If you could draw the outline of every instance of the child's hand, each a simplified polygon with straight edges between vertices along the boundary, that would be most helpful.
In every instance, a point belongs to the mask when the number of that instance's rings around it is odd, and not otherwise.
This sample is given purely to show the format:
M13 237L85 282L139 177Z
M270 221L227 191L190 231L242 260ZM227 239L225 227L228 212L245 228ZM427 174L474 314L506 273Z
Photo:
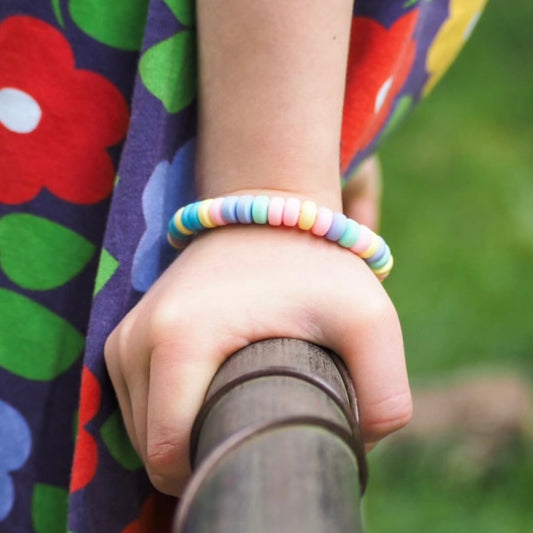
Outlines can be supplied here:
M188 451L190 430L211 379L224 360L237 350L252 342L268 338L295 337L331 348L344 359L354 380L358 396L363 434L367 444L376 441L407 423L411 415L411 401L405 365L400 325L393 305L379 282L361 259L335 244L294 229L237 226L208 231L193 241L114 331L106 343L106 360L130 438L145 464L153 484L162 492L179 495L189 474Z

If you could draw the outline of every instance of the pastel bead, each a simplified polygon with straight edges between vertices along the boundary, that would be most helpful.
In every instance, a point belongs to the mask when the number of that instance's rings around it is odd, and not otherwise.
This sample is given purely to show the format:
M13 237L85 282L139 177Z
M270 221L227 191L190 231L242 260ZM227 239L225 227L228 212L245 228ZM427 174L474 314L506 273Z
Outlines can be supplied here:
M199 220L203 227L208 229L216 227L216 224L214 224L209 215L209 208L213 200L211 199L206 199L201 202L198 211L198 216Z
M190 230L194 232L204 229L198 218L198 210L200 202L194 202L194 203L187 205L184 210L182 216L182 221L184 226Z
M385 253L387 245L386 244L382 237L378 236L379 242L379 246L376 252L371 256L367 258L367 262L370 264L375 262L381 259Z
M341 238L345 231L347 222L347 217L342 213L336 212L333 216L333 220L330 228L326 234L325 233L325 238L332 241L337 241Z
M361 257L365 259L370 257L376 253L379 247L379 236L375 234L373 234L372 240L368 248L359 254L360 256Z
M167 233L168 231L168 235L175 239L187 239L189 236L180 232L179 232L174 223L173 218L169 223Z
M272 197L269 204L268 211L268 224L272 226L281 226L283 219L283 215L285 203L284 199L280 197Z
M252 219L255 224L266 224L268 220L268 216L269 198L266 196L258 196L254 198L252 205Z
M176 239L169 233L167 233L167 239L169 243L173 248L178 249L182 249L186 247L188 243L188 239L180 240L182 239Z
M317 207L316 203L305 199L301 206L300 212L297 224L299 228L303 230L307 230L311 229L315 221L317 213Z
M288 227L292 227L296 226L299 217L300 209L300 200L296 198L291 197L286 199L285 204L283 215L283 225Z
M179 232L184 235L192 235L194 232L185 227L182 222L182 215L185 207L181 207L176 213L172 219L172 221Z
M387 264L380 268L376 269L373 268L372 270L377 276L384 274L388 272L392 269L394 263L393 256L391 255Z
M222 197L194 202L179 209L168 223L167 239L170 245L179 250L186 246L191 236L202 230L230 224L269 224L273 226L284 225L288 227L297 226L304 231L309 230L315 235L335 242L364 259L367 264L379 280L384 280L389 274L394 264L390 249L383 239L368 228L338 212L332 212L329 208L319 207L310 200L301 201L293 197L288 198L246 195Z
M374 233L370 229L364 225L360 223L360 231L358 239L354 245L349 249L354 253L358 255L366 250L370 245L372 241Z
M222 207L221 209L222 215L224 219L227 224L234 224L239 222L236 213L236 205L238 200L238 196L228 196L223 199Z
M354 245L358 238L360 230L360 227L358 223L352 219L347 219L346 228L341 238L336 242L340 245L346 248L350 248Z
M374 261L370 261L370 259L366 259L366 261L370 268L374 269L378 269L386 265L390 258L391 254L390 250L388 246L386 246L385 252L382 257Z
M254 197L250 195L246 195L238 198L236 206L236 215L239 223L244 224L249 224L253 223L252 212L252 208Z
M217 226L223 226L228 224L224 219L222 215L222 205L225 198L215 198L212 202L209 207L209 216L212 222Z
M322 237L327 233L330 228L333 221L333 212L329 208L323 207L318 207L316 218L311 231L314 235Z

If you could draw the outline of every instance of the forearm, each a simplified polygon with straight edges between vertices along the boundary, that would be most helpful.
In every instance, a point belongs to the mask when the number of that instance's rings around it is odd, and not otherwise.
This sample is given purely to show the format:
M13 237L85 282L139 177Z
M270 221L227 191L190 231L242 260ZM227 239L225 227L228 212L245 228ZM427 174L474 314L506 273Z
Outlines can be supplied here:
M341 206L339 163L339 151L347 56L352 6L350 0L307 0L256 2L248 0L197 0L200 64L197 181L200 194L205 197L246 190L270 190L307 196L337 209Z

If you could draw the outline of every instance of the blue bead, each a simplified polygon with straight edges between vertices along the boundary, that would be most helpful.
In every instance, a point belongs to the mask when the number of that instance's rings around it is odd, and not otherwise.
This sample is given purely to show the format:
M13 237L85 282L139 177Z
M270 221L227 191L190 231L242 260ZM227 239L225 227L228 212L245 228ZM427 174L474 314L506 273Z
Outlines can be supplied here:
M332 223L327 233L326 232L325 238L332 241L338 241L343 235L345 231L347 223L347 219L345 215L341 213L337 212L334 214Z
M199 206L201 202L198 201L193 203L186 206L182 214L182 222L184 226L192 231L196 232L205 228L201 223L198 217L198 212Z
M370 258L369 258L365 260L369 267L373 269L378 269L386 265L386 264L389 260L391 255L390 249L387 244L385 247L385 251L382 257L381 258L374 261L369 261Z
M252 211L252 207L254 199L253 195L246 195L238 198L236 209L236 213L238 221L242 224L250 224L253 222Z
M221 209L222 216L225 221L229 224L234 224L239 222L236 215L236 206L238 198L237 196L229 196L224 198Z
M371 263L379 261L384 255L385 254L387 245L386 244L382 237L378 236L379 242L380 240L379 246L376 252L370 257L366 259L367 263Z
M174 222L173 218L172 218L168 226L168 234L172 236L173 239L178 240L187 240L190 236L182 234L177 228Z

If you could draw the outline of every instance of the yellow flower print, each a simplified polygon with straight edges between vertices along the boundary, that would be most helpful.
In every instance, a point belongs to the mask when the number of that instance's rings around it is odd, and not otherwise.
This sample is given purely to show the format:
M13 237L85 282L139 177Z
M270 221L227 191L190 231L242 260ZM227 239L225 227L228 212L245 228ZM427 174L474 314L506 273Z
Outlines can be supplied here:
M450 0L449 8L450 12L447 19L440 29L429 50L426 60L426 67L429 74L429 78L424 87L423 94L427 95L437 83L451 64L470 35L478 20L485 5L488 0Z

